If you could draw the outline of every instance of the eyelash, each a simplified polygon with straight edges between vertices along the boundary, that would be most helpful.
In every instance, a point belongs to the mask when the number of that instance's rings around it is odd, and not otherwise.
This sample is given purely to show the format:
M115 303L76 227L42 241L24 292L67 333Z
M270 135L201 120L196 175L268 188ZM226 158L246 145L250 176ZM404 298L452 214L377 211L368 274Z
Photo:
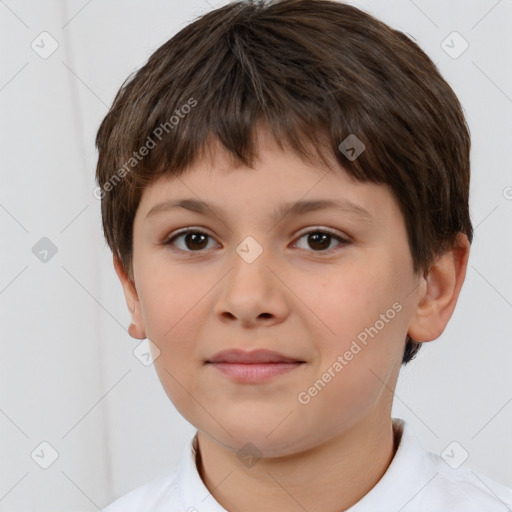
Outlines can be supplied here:
M331 253L341 249L352 242L327 229L321 228L315 228L300 235L298 239L299 240L305 236L314 233L326 234L340 242L339 246L335 247L334 249L330 249L318 251L307 251L320 254L331 254ZM168 246L172 246L175 240L188 234L203 234L213 240L212 236L198 228L187 228L176 233L165 239L162 245ZM198 253L205 252L204 250L200 250L192 251L194 250L172 249L187 253Z

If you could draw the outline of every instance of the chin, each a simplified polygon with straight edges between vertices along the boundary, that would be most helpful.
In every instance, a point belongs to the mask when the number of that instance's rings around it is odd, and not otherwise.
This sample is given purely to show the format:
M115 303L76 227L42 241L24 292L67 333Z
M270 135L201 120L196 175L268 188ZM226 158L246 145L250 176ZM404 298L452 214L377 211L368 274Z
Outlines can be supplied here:
M198 430L211 439L225 448L234 452L246 451L253 452L258 456L267 458L285 456L296 452L299 448L303 448L302 444L304 440L305 433L298 429L296 425L278 426L274 418L265 419L260 417L256 423L245 417L244 421L230 422L223 422L222 427L213 421L205 425L194 424Z

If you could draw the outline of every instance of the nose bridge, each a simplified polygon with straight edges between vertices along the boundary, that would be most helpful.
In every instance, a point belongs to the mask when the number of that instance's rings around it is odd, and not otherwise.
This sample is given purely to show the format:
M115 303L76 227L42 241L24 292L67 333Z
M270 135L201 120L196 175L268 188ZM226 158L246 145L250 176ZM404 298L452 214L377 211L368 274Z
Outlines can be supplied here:
M263 313L279 316L282 312L279 304L284 301L279 301L279 281L273 274L269 267L273 267L271 249L263 247L254 236L248 236L236 246L230 262L231 271L226 275L226 282L221 295L218 299L215 308L219 314L226 314L248 323L255 320Z
M232 261L234 267L231 273L232 284L241 283L242 287L246 281L253 291L256 291L255 285L260 285L267 286L269 279L271 273L267 267L270 262L271 251L269 247L265 247L253 235L248 235L236 246Z

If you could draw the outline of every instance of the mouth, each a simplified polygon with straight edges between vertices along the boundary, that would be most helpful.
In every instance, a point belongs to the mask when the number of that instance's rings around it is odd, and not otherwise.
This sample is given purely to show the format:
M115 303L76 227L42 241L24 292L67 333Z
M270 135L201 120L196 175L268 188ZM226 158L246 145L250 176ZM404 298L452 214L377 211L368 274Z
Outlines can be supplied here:
M241 383L254 383L263 382L272 378L283 375L305 364L305 361L276 352L265 350L244 351L235 349L218 352L205 363L213 367L232 380Z
M265 350L259 349L261 350L246 351L238 349L229 349L217 353L206 362L209 363L247 364L260 364L283 363L301 363L305 361L273 351Z

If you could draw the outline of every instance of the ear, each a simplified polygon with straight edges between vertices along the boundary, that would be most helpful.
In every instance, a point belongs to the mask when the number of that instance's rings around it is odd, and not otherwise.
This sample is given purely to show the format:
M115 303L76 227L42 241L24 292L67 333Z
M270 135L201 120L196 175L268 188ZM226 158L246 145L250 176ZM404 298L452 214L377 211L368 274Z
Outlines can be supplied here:
M134 282L128 276L122 264L114 254L113 261L115 270L121 282L123 289L127 305L131 315L132 321L129 327L128 331L131 337L142 340L146 338L145 328L141 312L140 304Z
M419 300L409 325L408 334L414 341L423 342L435 340L442 334L455 308L461 288L465 278L469 255L470 245L466 235L459 233L456 245L444 254L437 258L427 276L421 278Z

